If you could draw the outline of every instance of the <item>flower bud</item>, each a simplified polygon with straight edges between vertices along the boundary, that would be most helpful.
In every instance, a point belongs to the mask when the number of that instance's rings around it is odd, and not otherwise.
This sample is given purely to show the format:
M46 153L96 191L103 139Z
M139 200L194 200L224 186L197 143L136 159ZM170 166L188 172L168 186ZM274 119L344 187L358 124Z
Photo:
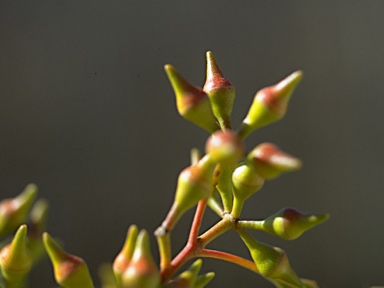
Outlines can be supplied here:
M329 214L314 215L303 213L292 208L285 208L272 215L263 221L263 225L264 231L269 233L280 237L284 239L292 240L297 238L303 234L306 231L324 222L329 218Z
M303 283L305 288L319 288L318 283L317 285L316 281L311 280L307 279L300 279L302 283ZM370 288L374 288L376 287L372 287ZM377 288L379 288L378 286Z
M132 257L134 250L137 238L138 233L138 229L136 225L131 225L127 233L125 242L122 249L116 257L113 263L113 270L116 278L119 283L120 283L121 278L121 274L125 271Z
M98 268L98 275L101 283L101 287L104 288L117 288L122 287L117 283L111 263L102 263Z
M272 179L276 177L280 174L284 172L291 172L297 170L302 167L302 162L298 159L280 150L276 145L269 143L263 143L254 148L247 156L247 161L251 163L254 167L257 172L263 177L267 179Z
M259 273L264 277L280 284L284 284L286 285L281 287L293 287L302 288L303 285L298 277L295 273L290 266L286 253L281 249L277 247L273 247L263 243L259 242L254 239L243 230L239 229L237 231L249 250L252 258L257 268Z
M213 272L209 272L198 276L196 280L195 285L193 288L203 288L207 285L208 285L211 280L212 280L215 275L215 273Z
M181 116L206 130L212 133L219 128L216 122L211 106L210 101L207 95L201 88L194 86L188 82L170 65L166 65L165 70L167 74L172 86L176 96L176 104L178 111Z
M217 118L222 128L231 129L230 118L231 114L235 97L235 89L231 83L224 76L217 64L212 53L209 50L206 54L207 62L206 81L203 88L204 92L206 92L210 100L214 116Z
M22 224L17 231L11 243L2 248L0 252L0 261L1 271L7 287L23 287L24 277L28 274L32 267L32 256L26 244L27 240L27 226Z
M51 238L49 234L45 232L43 235L43 242L46 250L51 261L53 266L55 279L58 284L66 288L76 288L80 287L85 288L92 288L94 287L87 265L84 260L76 256L67 253Z
M202 260L198 259L185 271L181 273L178 277L168 282L166 286L168 288L194 288L195 286L195 282L202 265Z
M243 121L239 131L240 138L244 138L254 130L274 122L282 118L286 113L289 100L297 85L302 78L302 71L296 71L275 85L264 88L257 92L252 103L247 115Z
M168 231L172 230L174 226L181 216L188 210L197 204L201 200L209 196L213 190L213 174L216 164L206 154L197 164L187 167L179 174L176 192L174 202L165 220L162 225Z
M213 161L219 163L224 166L234 165L243 157L245 150L242 143L236 133L230 130L220 130L212 134L207 140L205 149L207 154L209 154Z
M159 271L151 255L149 239L147 232L145 230L141 230L137 238L134 252L130 262L126 269L122 275L122 288L137 288L141 287L150 288L158 288L161 280Z
M30 184L26 186L23 192L16 197L11 199L6 199L0 202L0 238L12 232L16 229L22 224L26 222L29 210L37 194L37 186L34 184Z

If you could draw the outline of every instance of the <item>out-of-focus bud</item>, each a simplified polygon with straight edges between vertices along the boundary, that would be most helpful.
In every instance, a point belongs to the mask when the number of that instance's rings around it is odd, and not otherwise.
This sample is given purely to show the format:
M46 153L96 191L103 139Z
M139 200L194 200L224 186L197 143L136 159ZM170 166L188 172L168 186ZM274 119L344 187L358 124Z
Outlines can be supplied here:
M285 284L285 286L280 286L282 287L303 288L303 285L299 278L293 270L290 265L286 253L281 249L277 247L273 247L263 243L257 241L244 231L239 228L237 231L249 250L252 258L257 268L259 273L264 277L273 281L280 284Z
M30 215L30 222L28 232L28 246L33 256L34 263L38 262L45 253L44 246L42 240L42 233L46 230L46 226L48 210L49 206L48 202L44 199L39 199L33 206Z
M252 103L247 115L243 121L239 131L240 138L244 138L254 130L274 122L282 118L286 113L289 100L297 85L300 81L303 75L301 71L296 71L275 85L264 88L257 92Z
M307 279L300 279L302 283L303 283L305 288L319 288L319 287L316 281L311 280ZM374 288L373 286L372 288Z
M215 275L215 273L213 272L209 272L205 274L203 274L198 276L196 280L195 285L193 288L203 288L207 285L208 285L211 280L212 280Z
M233 208L231 213L234 218L239 218L244 202L247 199L253 194L259 190L260 190L264 183L264 179L259 175L253 167L245 164L236 168L232 175L233 190L234 200Z
M125 242L122 249L116 257L113 263L113 269L117 282L120 283L121 281L121 276L122 274L127 268L134 252L136 242L138 233L138 229L136 225L131 225L128 230L126 237Z
M231 115L236 92L234 87L224 76L217 64L212 53L209 50L206 54L207 62L206 81L204 85L203 90L208 94L211 104L214 116L218 119L221 127L227 129L231 128L230 119Z
M161 279L160 277L160 273L155 263L151 254L148 234L145 230L141 230L137 238L134 252L130 262L123 274L121 279L122 283L122 287L127 288L159 288Z
M80 287L85 288L93 288L94 286L87 266L83 259L65 252L51 237L46 231L43 235L43 242L46 250L51 260L53 266L55 279L58 284L66 288L76 288Z
M216 119L213 113L210 101L207 95L201 88L194 86L188 82L170 65L165 65L165 70L170 81L176 96L176 104L179 114L188 120L208 131L212 133L218 129L219 129Z
M198 259L185 271L181 273L178 277L174 279L169 281L166 286L168 288L194 288L195 286L195 282L202 265L202 260Z
M98 275L101 282L101 288L118 288L120 287L116 280L112 267L111 263L104 263L100 265L98 269Z
M0 202L0 238L11 233L15 230L22 224L26 222L29 210L37 194L37 186L34 184L28 184L21 194L14 198L10 199L6 199Z
M201 200L209 196L213 190L213 174L216 163L210 159L209 155L206 155L196 164L186 168L179 174L175 198L172 206L167 216L162 225L167 231L171 231L176 223L185 212L197 204Z
M269 143L262 143L256 147L249 153L247 157L247 161L252 164L257 172L263 177L267 179L271 179L275 178L279 175L284 172L290 172L295 171L301 168L302 162L298 159L280 150L276 145Z
M300 236L306 231L324 222L329 218L329 214L315 215L300 212L292 208L285 208L272 215L263 221L263 225L264 231L282 238L290 240L296 239Z
M220 130L212 134L208 139L206 143L205 149L207 154L211 156L212 160L217 162L224 166L234 165L244 156L245 150L242 143L237 134L230 130L226 130L222 131Z
M29 272L32 267L32 256L26 244L27 240L27 225L22 225L17 231L11 243L4 247L0 252L0 262L1 270L6 286L4 287L14 288L23 287L25 277Z

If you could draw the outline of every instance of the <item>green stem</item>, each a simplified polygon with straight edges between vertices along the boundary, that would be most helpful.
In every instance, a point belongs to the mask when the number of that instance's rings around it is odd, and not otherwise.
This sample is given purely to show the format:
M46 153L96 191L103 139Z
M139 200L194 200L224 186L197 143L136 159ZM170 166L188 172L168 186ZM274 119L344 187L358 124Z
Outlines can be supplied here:
M212 227L199 237L199 242L200 244L203 248L216 238L232 228L236 227L235 226L235 223L233 218L232 218L230 214L225 214L223 219L222 219L218 222Z

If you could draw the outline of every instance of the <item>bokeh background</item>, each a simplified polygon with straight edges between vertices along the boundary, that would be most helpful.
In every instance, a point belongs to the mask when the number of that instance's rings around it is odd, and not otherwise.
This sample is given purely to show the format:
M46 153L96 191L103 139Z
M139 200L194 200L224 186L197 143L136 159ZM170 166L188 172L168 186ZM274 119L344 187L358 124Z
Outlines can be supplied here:
M309 212L331 214L331 220L293 241L284 241L258 233L251 234L262 240L285 249L294 268L301 277L316 279L323 288L368 287L384 283L384 190L383 157L384 29L384 1L121 1L80 0L75 1L2 1L0 6L0 198L16 196L29 182L38 183L40 196L50 200L49 233L63 240L67 250L86 259L97 284L97 268L100 263L112 261L123 243L128 226L133 223L152 232L161 222L171 204L179 171L188 165L190 148L203 148L208 134L178 116L172 91L163 69L164 64L171 63L194 84L203 85L205 78L205 51L212 50L224 73L238 89L232 122L236 128L246 113L256 91L281 79L293 71L303 69L305 76L292 99L286 119L253 134L245 141L249 150L262 141L273 142L304 161L304 170L270 181L245 207L244 218L263 218L286 206ZM204 271L217 271L211 287L273 287L260 277L235 265L207 259L202 267ZM32 275L31 287L55 287L49 261L43 261ZM210 244L211 248L224 249L247 257L247 251L233 232ZM173 234L174 252L182 247L193 214L189 213ZM204 229L213 224L217 218L209 211L205 219ZM156 258L156 243L152 238L153 250Z

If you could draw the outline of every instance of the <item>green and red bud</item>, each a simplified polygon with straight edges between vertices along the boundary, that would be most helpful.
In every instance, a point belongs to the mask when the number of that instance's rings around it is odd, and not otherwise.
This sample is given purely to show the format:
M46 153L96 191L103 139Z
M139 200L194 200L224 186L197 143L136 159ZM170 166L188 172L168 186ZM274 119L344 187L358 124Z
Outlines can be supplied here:
M58 284L66 288L76 288L80 287L85 288L93 288L94 286L87 265L84 260L76 256L70 254L66 252L53 240L49 234L45 232L43 235L43 242L46 250L51 261L53 266L55 279Z
M28 213L33 202L37 194L37 186L34 184L28 184L23 192L14 198L4 200L0 202L0 238L4 236L14 232L20 225L27 222Z
M275 85L264 88L257 92L252 103L247 115L243 121L239 131L240 138L244 138L254 130L272 123L284 117L287 110L289 100L297 85L300 81L303 75L301 71L296 71Z
M149 288L159 288L161 280L160 273L156 264L155 263L151 254L148 234L145 230L141 230L137 237L134 252L130 261L128 265L125 270L121 276L121 283L123 288L138 288L142 287Z
M24 280L26 275L28 274L32 267L32 256L27 246L27 226L22 224L17 231L11 243L2 248L0 252L0 265L2 274L7 288L14 288L23 287Z
M165 70L175 93L177 110L181 116L208 131L212 133L218 129L219 129L216 118L213 113L210 101L207 94L200 88L192 85L188 82L170 65L166 65Z
M281 285L280 287L303 288L303 285L299 278L293 270L290 265L286 253L281 249L277 247L273 247L263 243L257 241L244 231L239 228L237 231L249 250L252 258L256 266L259 273L264 277L268 279Z
M264 220L262 225L264 229L263 230L269 233L280 237L285 239L292 240L297 238L303 234L306 231L324 222L329 218L329 214L314 215L306 213L301 212L292 208L285 208L270 216Z
M122 249L116 257L113 263L113 269L117 282L120 283L121 281L121 277L122 273L126 270L130 262L134 252L137 238L138 234L138 229L136 225L131 225L128 230L124 244Z
M223 74L217 64L212 52L208 51L206 54L207 62L206 81L203 88L204 92L206 92L210 100L214 116L218 119L219 122L222 129L224 128L228 129L231 128L230 119L231 115L236 92L234 86L230 82Z
M295 171L301 168L302 162L298 159L291 155L286 153L279 149L276 145L269 143L262 143L256 147L248 154L247 159L248 163L251 163L259 174L266 179L272 179L277 177L282 173Z
M194 206L201 200L210 196L210 195L213 190L213 175L216 163L210 159L209 155L205 155L197 164L187 167L179 174L175 196L173 204L162 226L164 228L168 231L172 230L174 226L183 214L188 210Z

